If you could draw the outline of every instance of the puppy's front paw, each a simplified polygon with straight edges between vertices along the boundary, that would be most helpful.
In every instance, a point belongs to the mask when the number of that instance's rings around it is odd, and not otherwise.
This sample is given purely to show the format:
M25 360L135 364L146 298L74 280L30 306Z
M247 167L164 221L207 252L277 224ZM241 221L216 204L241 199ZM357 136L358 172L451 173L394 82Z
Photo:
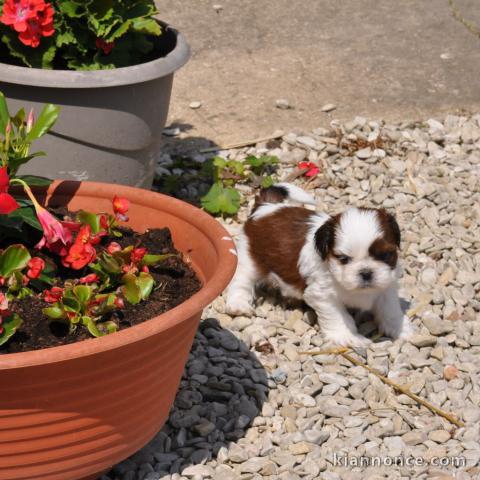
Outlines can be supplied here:
M254 308L252 304L246 300L240 299L227 299L226 306L225 310L227 314L234 316L249 316L249 317L254 315Z
M371 344L371 340L365 337L358 334L353 333L349 331L342 332L336 331L338 332L325 332L325 339L339 346L349 347L356 348L366 348Z
M380 333L385 335L394 339L407 339L414 333L414 329L407 314L399 318L383 319L379 324L378 328Z

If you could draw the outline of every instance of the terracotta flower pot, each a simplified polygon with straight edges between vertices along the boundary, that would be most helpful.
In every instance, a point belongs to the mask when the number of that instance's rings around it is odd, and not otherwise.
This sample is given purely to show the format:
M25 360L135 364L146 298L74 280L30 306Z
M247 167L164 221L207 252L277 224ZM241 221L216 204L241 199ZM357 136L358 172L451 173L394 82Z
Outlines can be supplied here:
M147 443L162 427L171 408L203 309L217 297L228 284L237 265L234 246L227 232L210 216L194 207L173 198L134 188L108 184L64 181L55 182L49 190L48 201L50 205L66 205L73 210L82 208L96 212L111 211L111 198L117 193L131 200L130 225L139 231L154 227L170 227L176 247L190 257L193 266L203 284L200 291L181 305L146 322L104 337L37 351L0 355L0 480L58 480L95 479L114 464L126 458Z

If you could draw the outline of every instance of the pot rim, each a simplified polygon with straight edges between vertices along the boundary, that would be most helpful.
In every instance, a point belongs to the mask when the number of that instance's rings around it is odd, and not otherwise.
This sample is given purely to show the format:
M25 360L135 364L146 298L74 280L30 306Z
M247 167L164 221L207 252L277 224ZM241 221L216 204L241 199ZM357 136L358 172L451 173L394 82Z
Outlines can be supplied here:
M185 202L159 193L128 186L96 182L84 182L55 180L48 190L48 198L59 190L58 195L66 196L75 195L103 198L111 198L120 192L134 204L155 208L155 204L161 206L161 211L180 218L197 228L211 241L218 255L218 265L210 280L206 281L198 292L181 304L166 312L142 323L99 338L93 338L70 344L23 352L0 355L0 371L59 362L107 351L138 341L172 327L199 313L217 297L227 286L234 274L237 263L237 257L235 247L230 235L220 223L203 211Z
M127 67L123 67L107 70L78 71L68 70L52 70L11 65L0 62L0 82L50 88L102 88L120 86L142 83L172 74L186 63L190 57L190 49L183 34L167 24L159 21L164 29L174 33L176 40L175 48L165 56L151 61Z

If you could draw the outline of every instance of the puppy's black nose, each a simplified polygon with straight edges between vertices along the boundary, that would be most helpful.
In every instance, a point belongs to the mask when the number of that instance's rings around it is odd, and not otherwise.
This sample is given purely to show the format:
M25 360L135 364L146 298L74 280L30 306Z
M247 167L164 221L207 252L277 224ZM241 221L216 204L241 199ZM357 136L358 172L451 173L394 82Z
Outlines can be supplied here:
M368 282L370 282L371 281L373 277L373 273L372 270L368 269L364 269L359 272L359 273L363 281Z

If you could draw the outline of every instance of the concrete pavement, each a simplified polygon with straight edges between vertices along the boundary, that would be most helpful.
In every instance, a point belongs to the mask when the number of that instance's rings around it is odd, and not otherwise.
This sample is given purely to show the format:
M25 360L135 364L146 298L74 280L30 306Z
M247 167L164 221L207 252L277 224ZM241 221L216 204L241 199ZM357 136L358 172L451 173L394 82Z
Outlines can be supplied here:
M454 16L449 0L205 0L158 0L161 18L177 27L186 35L193 52L190 62L175 77L169 123L183 123L185 131L181 136L190 139L206 138L221 144L241 141L268 135L279 129L288 130L295 128L308 129L327 125L333 117L344 121L357 115L394 121L421 119L461 110L480 112L480 0L451 0L459 15L471 26L470 30ZM287 99L293 109L281 110L275 107L276 99ZM327 103L337 104L337 109L327 114L320 110ZM191 101L202 101L202 108L195 110L189 108ZM213 8L217 2L222 8Z

